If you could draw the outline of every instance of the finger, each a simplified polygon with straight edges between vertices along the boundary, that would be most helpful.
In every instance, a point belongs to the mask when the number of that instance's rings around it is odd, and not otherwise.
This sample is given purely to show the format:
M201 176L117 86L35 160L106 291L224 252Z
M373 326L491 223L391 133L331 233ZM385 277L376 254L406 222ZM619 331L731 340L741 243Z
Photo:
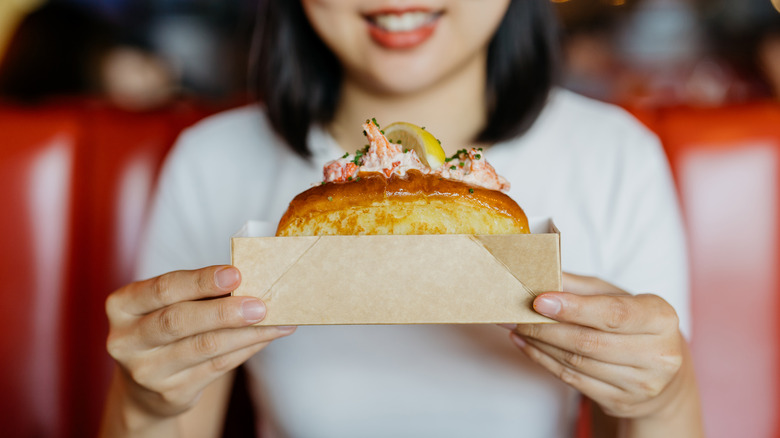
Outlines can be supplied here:
M200 301L189 301L177 303L145 315L136 326L138 335L133 338L142 341L142 348L156 347L168 344L187 337L219 329L244 327L262 320L266 314L266 309L264 303L258 299L251 297L224 297L216 300Z
M268 343L259 343L215 358L194 368L190 368L167 378L159 384L158 390L165 392L165 401L174 405L189 405L205 388L216 380L237 367L265 347Z
M677 329L677 317L672 307L658 296L648 294L632 296L601 295L585 296L560 292L549 292L537 296L533 303L534 309L541 314L561 322L566 322L589 327L608 332L630 334L657 334L670 327Z
M562 349L531 338L524 338L526 343L539 350L555 360L561 365L574 371L616 387L624 391L628 391L632 389L632 385L636 382L643 373L643 371L633 367L599 361L593 358Z
M178 302L196 300L224 295L235 289L241 282L240 272L232 266L214 266L191 271L178 271L169 273L150 279L130 284L111 295L106 305L109 316L121 312L137 315L143 315Z
M166 346L156 351L155 354L162 358L157 366L161 375L171 375L176 374L186 369L195 367L214 358L235 352L252 346L256 344L262 344L266 345L272 341L292 334L296 328L292 327L271 326L267 327L254 326L235 329L225 329L202 333Z
M606 399L611 400L623 398L625 392L620 388L612 384L589 376L566 366L535 346L522 339L519 335L512 333L510 336L513 341L530 359L550 372L562 381L568 384L590 398L597 401Z
M578 275L567 273L562 273L562 286L564 291L582 295L598 295L602 294L613 295L630 295L629 293L607 282L595 277Z
M189 392L181 397L185 399L190 398L201 391L207 386L220 377L239 366L268 345L268 343L259 343L219 356L215 357L194 367L186 369L170 378L170 386L185 388Z
M650 349L646 348L653 340L651 335L639 335L627 336L606 332L583 326L568 324L523 324L518 326L513 330L525 338L539 341L578 356L585 357L612 364L636 367L640 367L647 362L644 357L644 353ZM580 360L576 356L573 360Z

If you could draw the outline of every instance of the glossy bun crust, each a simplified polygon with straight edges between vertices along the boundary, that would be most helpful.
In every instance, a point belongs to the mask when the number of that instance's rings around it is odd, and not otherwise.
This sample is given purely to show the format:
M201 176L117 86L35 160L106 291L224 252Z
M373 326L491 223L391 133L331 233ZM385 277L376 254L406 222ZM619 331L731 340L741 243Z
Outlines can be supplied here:
M526 216L523 211L510 197L499 191L482 188L412 170L403 177L395 175L389 178L377 173L361 173L359 180L343 183L326 183L303 192L294 198L279 224L276 236L347 235L390 234L507 234L528 233L529 228Z

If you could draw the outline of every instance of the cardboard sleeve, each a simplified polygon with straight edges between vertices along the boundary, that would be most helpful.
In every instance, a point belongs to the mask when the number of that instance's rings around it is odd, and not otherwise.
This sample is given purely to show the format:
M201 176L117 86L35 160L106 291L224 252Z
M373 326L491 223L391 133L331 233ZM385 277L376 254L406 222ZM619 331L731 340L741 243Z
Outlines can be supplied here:
M560 234L550 219L530 218L531 234L499 235L326 236L304 237L266 237L268 228L257 222L248 222L231 240L232 262L242 273L242 284L232 294L239 296L254 296L263 300L267 307L267 316L259 325L401 324L539 323L552 321L532 310L532 299L541 292L561 290Z

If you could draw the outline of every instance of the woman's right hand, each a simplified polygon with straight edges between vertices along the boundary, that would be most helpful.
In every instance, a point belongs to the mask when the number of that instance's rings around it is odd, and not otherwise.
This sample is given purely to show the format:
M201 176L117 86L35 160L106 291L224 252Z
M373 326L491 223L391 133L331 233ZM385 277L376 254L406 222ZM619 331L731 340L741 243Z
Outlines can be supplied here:
M200 395L209 384L238 366L275 339L293 333L295 327L270 327L250 326L264 319L266 311L264 302L252 297L224 296L237 287L241 280L239 271L231 266L214 266L192 271L177 271L151 279L130 284L112 293L105 302L110 328L107 343L108 352L118 363L119 371L115 377L121 380L127 402L155 418L170 418L186 411L195 405Z

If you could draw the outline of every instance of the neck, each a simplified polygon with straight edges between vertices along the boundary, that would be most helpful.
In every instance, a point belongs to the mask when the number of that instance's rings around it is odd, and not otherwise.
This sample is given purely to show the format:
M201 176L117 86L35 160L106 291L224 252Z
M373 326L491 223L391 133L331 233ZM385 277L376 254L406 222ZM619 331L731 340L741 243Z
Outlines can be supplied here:
M459 149L476 145L473 140L486 123L486 107L484 99L486 75L485 66L487 61L483 55L473 60L467 65L422 91L399 94L388 94L369 89L357 81L345 77L342 87L339 105L333 121L328 127L331 134L346 152L352 152L364 146L366 141L359 126L367 119L375 117L380 124L386 125L396 121L404 121L423 126L440 140L445 152L449 156Z

